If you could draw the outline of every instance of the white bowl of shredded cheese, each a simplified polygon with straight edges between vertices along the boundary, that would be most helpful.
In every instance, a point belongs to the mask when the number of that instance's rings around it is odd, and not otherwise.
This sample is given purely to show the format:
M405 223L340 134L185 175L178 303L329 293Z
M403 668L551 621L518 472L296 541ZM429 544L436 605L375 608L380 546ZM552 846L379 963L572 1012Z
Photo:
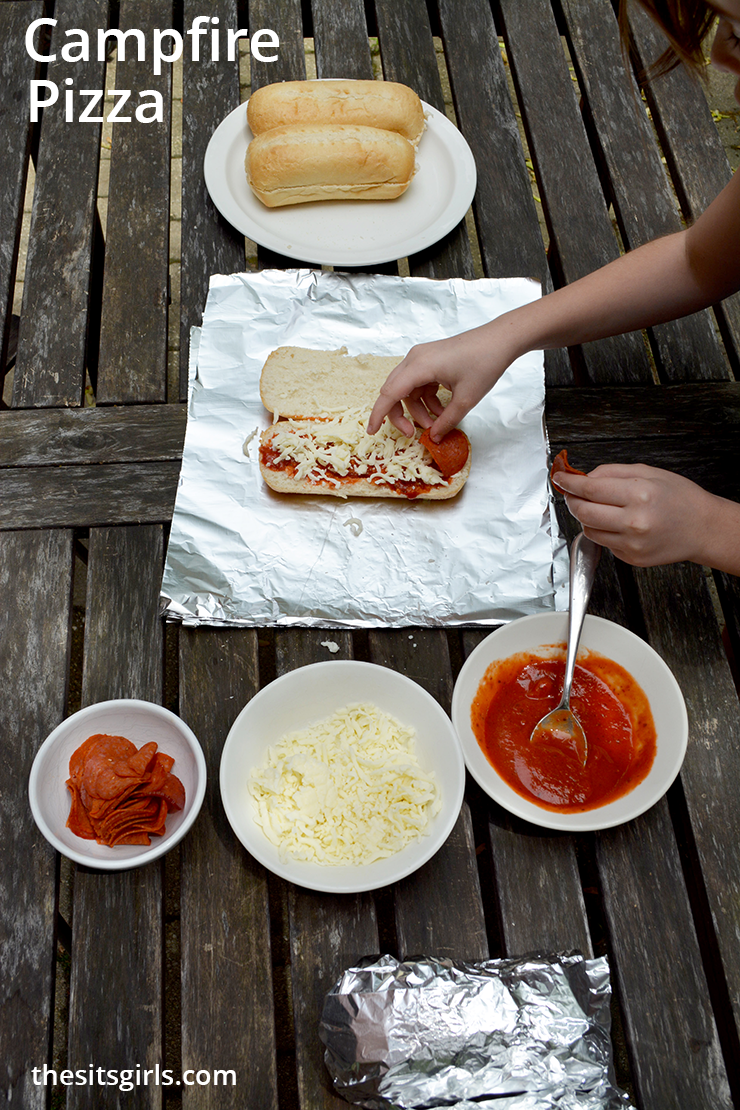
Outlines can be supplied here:
M433 697L414 681L385 667L359 661L335 660L305 666L281 676L260 691L239 714L225 742L220 769L221 796L228 819L242 845L269 870L305 888L332 893L354 893L383 887L410 874L427 862L445 842L458 816L463 799L465 768L460 745L449 717Z

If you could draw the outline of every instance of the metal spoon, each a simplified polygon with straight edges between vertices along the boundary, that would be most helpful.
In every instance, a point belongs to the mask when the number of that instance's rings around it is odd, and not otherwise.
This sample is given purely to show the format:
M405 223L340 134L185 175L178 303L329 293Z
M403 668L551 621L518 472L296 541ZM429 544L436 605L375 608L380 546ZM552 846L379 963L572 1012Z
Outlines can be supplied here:
M572 752L585 767L588 751L587 740L581 724L570 708L569 702L579 642L594 579L601 553L601 546L579 533L572 543L570 554L570 595L566 662L562 697L558 707L544 716L532 731L530 742L537 743L546 742Z

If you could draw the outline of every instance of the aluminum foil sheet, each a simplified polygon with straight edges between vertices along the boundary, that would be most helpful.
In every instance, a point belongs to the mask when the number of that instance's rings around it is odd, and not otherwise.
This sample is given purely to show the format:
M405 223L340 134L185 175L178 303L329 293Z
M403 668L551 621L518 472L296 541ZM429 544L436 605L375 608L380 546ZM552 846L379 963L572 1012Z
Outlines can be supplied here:
M629 1098L614 1086L610 1034L610 979L607 958L587 960L577 952L572 953L468 963L425 957L401 962L388 955L347 970L326 997L318 1033L326 1046L325 1059L337 1091L352 1103L373 1110L406 1110L444 1106L467 1110L632 1110Z
M412 344L465 331L541 295L539 285L526 279L437 280L298 270L212 277L202 327L192 332L188 418L182 466L162 586L163 608L168 618L189 624L347 627L497 624L528 613L566 606L567 552L557 530L547 487L543 354L537 351L518 360L462 423L472 443L473 468L462 494L445 503L280 495L266 488L258 469L258 435L271 422L259 399L259 373L268 354L281 344L403 357Z

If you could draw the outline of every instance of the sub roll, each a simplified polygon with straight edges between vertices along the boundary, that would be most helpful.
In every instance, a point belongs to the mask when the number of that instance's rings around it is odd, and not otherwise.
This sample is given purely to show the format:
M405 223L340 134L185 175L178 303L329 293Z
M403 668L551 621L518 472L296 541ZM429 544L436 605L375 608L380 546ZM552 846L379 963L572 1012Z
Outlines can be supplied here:
M384 200L398 198L408 187L415 171L415 152L410 142L398 133L378 128L349 124L324 124L279 125L256 136L247 147L245 167L248 182L255 195L269 208L320 200Z
M370 126L398 133L416 146L425 127L423 106L415 92L407 86L394 82L367 80L314 80L280 82L264 86L253 93L247 104L247 118L250 129L255 136L279 126L321 123Z

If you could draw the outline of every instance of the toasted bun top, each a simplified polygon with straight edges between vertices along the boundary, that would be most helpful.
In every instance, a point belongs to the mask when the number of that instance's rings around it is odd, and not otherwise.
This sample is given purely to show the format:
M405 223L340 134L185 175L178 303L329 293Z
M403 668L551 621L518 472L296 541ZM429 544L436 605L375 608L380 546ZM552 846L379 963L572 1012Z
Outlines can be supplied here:
M382 356L366 354L350 356L345 347L330 351L317 350L286 346L278 348L270 354L262 370L260 382L260 394L264 405L271 413L293 417L309 417L356 408L371 409L389 373L401 360L401 356Z
M425 126L423 106L417 94L409 87L396 82L368 80L331 79L325 80L290 81L273 83L256 90L249 99L247 107L248 123L254 135L284 124L319 123L360 124L388 129L400 133L416 146Z

